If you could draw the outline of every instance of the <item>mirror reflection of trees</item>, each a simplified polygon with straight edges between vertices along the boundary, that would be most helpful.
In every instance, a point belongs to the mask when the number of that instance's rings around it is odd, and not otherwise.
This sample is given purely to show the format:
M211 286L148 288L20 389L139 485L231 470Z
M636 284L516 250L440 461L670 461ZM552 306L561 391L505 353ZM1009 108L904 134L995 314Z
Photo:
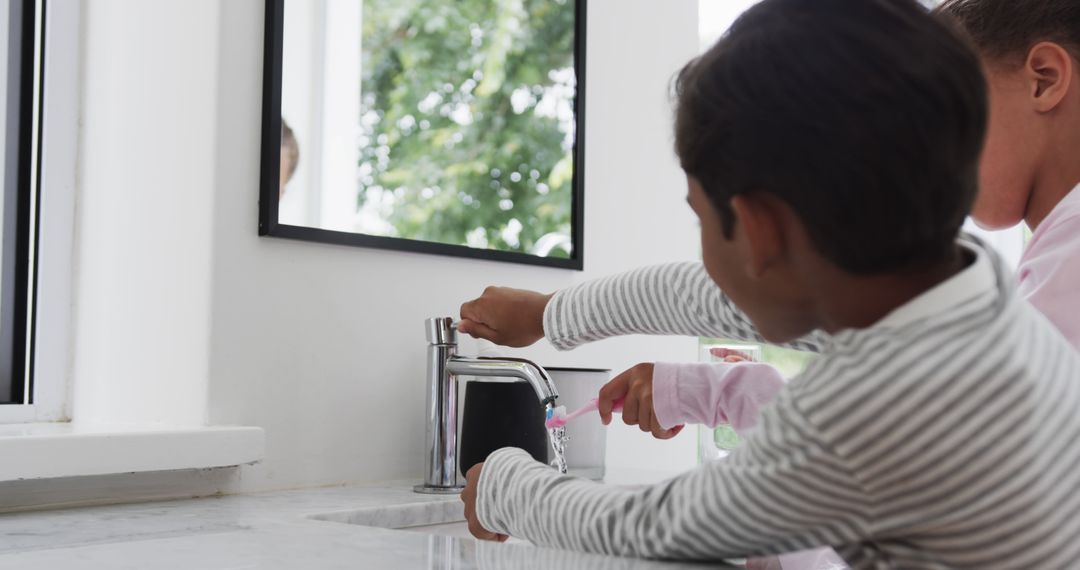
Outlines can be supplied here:
M366 233L568 258L570 246L573 165L575 73L574 68L575 9L573 0L363 0L363 59L359 174L361 229Z

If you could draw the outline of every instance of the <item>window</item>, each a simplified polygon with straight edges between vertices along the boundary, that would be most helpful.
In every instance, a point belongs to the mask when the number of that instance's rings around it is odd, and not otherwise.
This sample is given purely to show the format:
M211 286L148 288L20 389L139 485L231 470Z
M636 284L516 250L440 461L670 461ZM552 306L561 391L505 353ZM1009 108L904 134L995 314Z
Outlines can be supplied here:
M40 142L39 124L41 97L43 0L9 0L0 4L0 109L0 132L3 136L0 171L3 175L3 197L0 201L0 331L0 404L30 404L34 402L33 381L33 343L35 263L38 213L37 209Z

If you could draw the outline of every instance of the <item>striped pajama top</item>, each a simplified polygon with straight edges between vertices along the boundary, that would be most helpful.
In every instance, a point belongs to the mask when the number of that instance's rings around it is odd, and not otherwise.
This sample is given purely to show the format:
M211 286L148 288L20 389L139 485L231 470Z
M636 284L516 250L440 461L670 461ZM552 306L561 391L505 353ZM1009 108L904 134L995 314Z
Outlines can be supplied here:
M763 412L758 427L731 456L653 486L631 490L563 476L516 449L501 449L487 458L478 487L477 516L485 528L553 547L614 555L664 559L704 560L767 555L826 546L834 548L853 568L1078 568L1080 559L1080 357L1040 313L1015 296L1012 276L997 256L970 237L959 242L976 260L966 269L865 329L813 334L791 345L821 353ZM761 341L750 322L709 279L699 262L656 266L585 284L558 293L547 306L544 325L548 339L560 349L623 334L687 334Z

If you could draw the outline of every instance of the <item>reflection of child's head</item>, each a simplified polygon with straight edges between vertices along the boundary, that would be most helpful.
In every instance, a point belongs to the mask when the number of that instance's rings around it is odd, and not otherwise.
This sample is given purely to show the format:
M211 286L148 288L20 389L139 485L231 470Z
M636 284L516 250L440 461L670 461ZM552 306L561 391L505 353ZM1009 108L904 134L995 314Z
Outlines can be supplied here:
M978 223L991 228L1009 227L1026 218L1030 224L1041 221L1061 196L1080 181L1075 168L1080 147L1080 0L946 0L939 10L960 24L982 55L990 87L991 105L989 132L982 162L981 188L973 214ZM1049 182L1062 188L1039 188Z
M743 14L714 47L682 69L677 80L676 152L691 181L691 205L700 194L716 221L716 250L734 246L738 251L725 251L709 274L739 280L733 255L758 255L752 248L804 235L809 251L837 270L852 275L873 275L927 268L955 256L955 241L977 191L977 163L986 128L987 92L976 55L953 31L912 0L765 0ZM773 234L745 237L748 230L767 227L740 217L740 204L762 205L744 211L789 224ZM709 269L706 222L699 206L694 207L702 219L703 247ZM746 298L767 305L760 286ZM726 291L739 283L720 283Z
M293 131L284 119L282 119L280 154L280 177L279 196L284 193L286 185L294 175L299 163L300 155L299 146L297 140Z

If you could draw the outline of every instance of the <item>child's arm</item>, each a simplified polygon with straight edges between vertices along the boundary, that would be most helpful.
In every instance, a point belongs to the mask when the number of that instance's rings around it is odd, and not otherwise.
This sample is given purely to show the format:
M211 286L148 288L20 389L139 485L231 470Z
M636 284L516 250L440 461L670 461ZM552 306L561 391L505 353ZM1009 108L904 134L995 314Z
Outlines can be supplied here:
M764 363L743 362L738 363L702 363L684 364L656 363L653 373L652 399L656 415L663 429L667 429L680 424L701 424L712 427L724 424L730 424L741 436L756 426L762 409L774 400L787 382L777 369Z
M551 295L517 289L490 287L479 297L462 305L459 329L462 333L489 340L501 345L517 347L528 346L545 337L559 350L568 350L585 343L615 336L635 334L708 336L763 342L749 320L713 282L700 262L685 262L647 267L606 278L590 281ZM816 332L784 346L818 353L826 341L826 333Z
M629 425L639 425L643 431L650 431L659 439L667 439L677 434L676 427L690 423L714 426L730 423L741 436L756 425L762 408L771 402L786 384L778 370L768 365L750 362L700 364L641 363L618 375L599 391L598 408L605 425L611 421L611 411L616 401L623 402L622 420Z
M703 336L764 342L748 318L711 279L700 262L683 262L646 267L610 277L594 280L557 292L547 303L543 315L544 336L559 350L568 350L585 343L621 335L638 334ZM817 332L785 346L801 350L819 352L826 340L825 332Z
M815 428L789 404L778 402L747 441L729 459L709 464L657 485L633 491L560 475L519 450L506 449L495 452L469 479L473 484L465 491L466 512L482 528L532 541L538 545L613 555L666 559L711 560L787 552L824 545L848 546L843 552L849 559L874 553L854 550L860 542L872 543L871 521L875 505L844 460L823 443Z

